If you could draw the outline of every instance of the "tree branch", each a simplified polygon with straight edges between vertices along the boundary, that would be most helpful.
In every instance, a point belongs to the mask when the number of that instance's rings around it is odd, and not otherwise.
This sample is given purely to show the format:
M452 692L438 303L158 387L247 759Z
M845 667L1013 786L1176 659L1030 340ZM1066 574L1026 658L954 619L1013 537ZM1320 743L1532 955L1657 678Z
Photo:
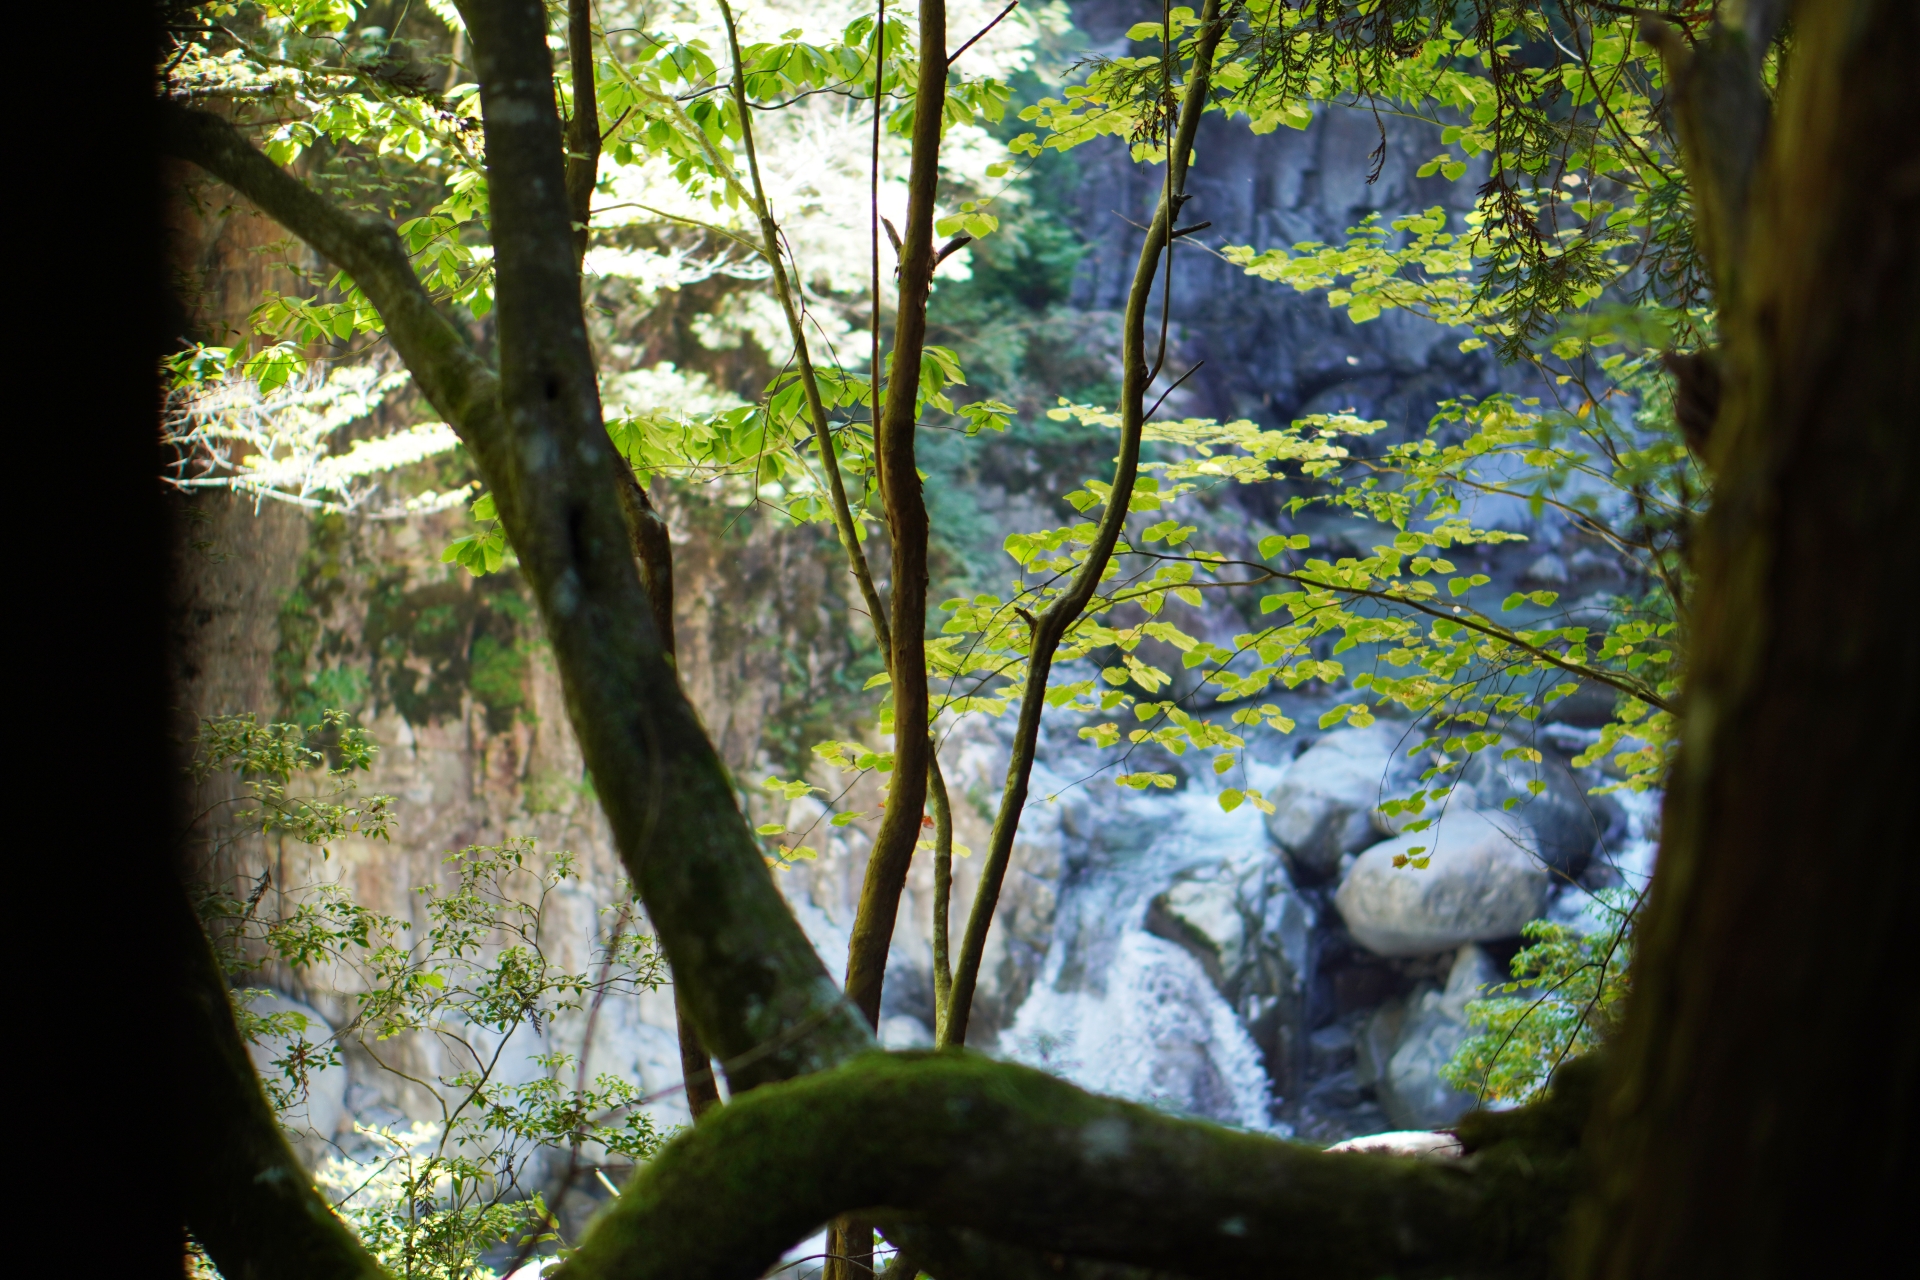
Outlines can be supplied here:
M1401 605L1438 620L1447 621L1507 644L1529 656L1579 678L1601 684L1664 712L1677 715L1677 708L1645 683L1591 665L1563 658L1545 647L1528 642L1513 630L1500 626L1477 611L1454 612L1451 607L1436 606L1405 593L1335 584L1253 562L1226 559L1197 561L1192 558L1135 550L1131 553L1170 562L1202 563L1211 568L1237 566L1259 571L1264 577L1241 581L1191 584L1199 588L1258 585L1264 581L1286 581L1315 590ZM1130 598L1127 593L1112 598L1116 602ZM1142 596L1153 593L1144 589L1132 594Z
M932 908L932 952L936 1043L938 1042L950 1007L953 976L950 955L950 918L952 877L953 831L950 801L943 775L939 769L936 742L930 753L929 804L934 822L934 894Z
M603 426L575 271L544 7L536 0L468 0L461 8L475 43L487 140L497 281L502 447L480 455L481 465L541 610L566 692L568 712L622 856L658 931L701 1039L716 1056L741 1063L734 1090L826 1066L871 1043L870 1033L842 1000L774 885L734 797L730 779L679 687L638 576L613 479L619 465Z
M669 530L629 467L622 463L616 466L617 484L633 555L638 565L656 631L669 662L675 660L673 563ZM695 1122L721 1102L708 1054L690 1017L679 977L675 974L674 995L677 1037L686 1096Z
M848 501L827 412L819 388L801 313L786 275L778 225L773 218L763 185L736 24L730 7L722 0L721 11L726 26L733 69L731 89L739 114L751 185L750 200L762 233L761 254L769 264L774 290L788 325L799 376L821 458L839 536L876 633L881 652L890 660L891 645L885 609L876 590Z
M1168 143L1165 183L1154 218L1144 240L1126 308L1123 355L1122 430L1114 480L1093 545L1069 587L1033 624L1027 674L1002 798L953 977L951 1008L942 1019L941 1047L964 1045L987 935L1007 869L1027 791L1053 657L1064 634L1085 609L1104 575L1125 522L1135 481L1145 417L1145 397L1160 360L1150 370L1146 358L1146 310L1163 249L1170 254L1174 225L1186 200L1185 183L1189 160L1207 99L1215 50L1226 30L1219 0L1206 0L1175 133Z
M589 239L589 222L602 140L599 124L594 66L591 0L569 0L568 54L570 65L573 109L566 131L567 156L565 182L570 218L574 227L573 238L576 270L582 270Z
M925 653L928 519L916 465L914 436L933 252L933 215L939 176L939 151L946 93L946 13L944 0L921 0L918 69L909 179L909 199L891 365L883 414L878 415L874 455L891 538L890 662L896 754L883 817L869 859L851 935L845 986L849 997L876 1026L886 961L898 913L898 904L921 828L931 751Z
M915 1224L984 1232L1015 1247L1208 1277L1413 1277L1543 1273L1576 1176L1575 1145L1591 1094L1574 1088L1528 1115L1509 1113L1468 1134L1479 1158L1449 1163L1320 1151L1093 1095L1032 1068L948 1052L863 1055L838 1070L761 1090L735 1102L675 1142L641 1170L560 1274L563 1280L751 1280L833 1214L864 1208L920 1250L941 1233L915 1234Z
M474 0L464 8L482 82L499 271L499 329L508 385L504 386L427 296L390 225L344 212L266 159L223 119L176 107L162 108L164 148L223 180L353 278L373 303L417 385L473 452L536 593L566 689L569 712L621 854L659 932L705 1045L736 1067L734 1090L831 1065L872 1043L870 1033L843 1000L777 891L733 797L729 778L675 681L635 568L614 482L616 459L601 424L574 269L560 136L540 6L527 0Z
M161 144L164 151L193 163L223 181L350 276L378 310L391 340L425 397L479 455L498 445L497 379L450 321L436 308L414 272L398 236L389 223L342 210L267 159L231 124L211 114L164 103L157 111L162 123Z

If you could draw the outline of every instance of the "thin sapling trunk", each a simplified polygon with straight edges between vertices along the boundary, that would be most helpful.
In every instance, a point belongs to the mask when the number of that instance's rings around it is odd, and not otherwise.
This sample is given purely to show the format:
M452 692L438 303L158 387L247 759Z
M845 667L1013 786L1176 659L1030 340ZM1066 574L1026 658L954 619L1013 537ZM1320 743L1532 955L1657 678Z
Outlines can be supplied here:
M1219 0L1207 0L1193 44L1193 60L1176 120L1170 122L1163 190L1140 253L1125 312L1121 441L1112 487L1092 545L1067 590L1032 621L1028 666L1003 794L953 975L949 1007L941 1017L937 1043L943 1047L964 1045L986 941L1026 799L1052 660L1065 634L1086 609L1106 572L1123 528L1135 483L1146 412L1145 396L1165 357L1164 324L1157 354L1149 365L1146 338L1147 309L1163 252L1169 261L1178 212L1186 202L1185 181L1198 124L1208 98L1213 57L1226 28ZM1169 68L1176 51L1167 49Z

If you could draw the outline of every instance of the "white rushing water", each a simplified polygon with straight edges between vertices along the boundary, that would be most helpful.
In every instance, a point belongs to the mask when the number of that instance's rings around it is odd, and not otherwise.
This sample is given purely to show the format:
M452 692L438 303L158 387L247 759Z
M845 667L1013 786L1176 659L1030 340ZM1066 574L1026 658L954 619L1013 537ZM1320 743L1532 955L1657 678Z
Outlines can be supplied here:
M1054 936L1035 984L1000 1043L1006 1055L1064 1076L1082 1087L1245 1128L1272 1132L1270 1082L1257 1046L1193 954L1147 929L1151 901L1184 874L1239 873L1275 859L1258 812L1251 804L1225 814L1207 780L1196 777L1180 790L1130 793L1102 784L1094 835L1073 857L1062 883Z

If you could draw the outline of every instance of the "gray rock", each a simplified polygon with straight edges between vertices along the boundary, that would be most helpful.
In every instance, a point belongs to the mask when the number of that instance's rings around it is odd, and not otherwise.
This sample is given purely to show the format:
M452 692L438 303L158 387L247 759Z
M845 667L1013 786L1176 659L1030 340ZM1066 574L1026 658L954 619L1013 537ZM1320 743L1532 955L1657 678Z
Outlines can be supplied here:
M1386 1074L1387 1067L1406 1021L1408 1006L1407 999L1396 998L1384 1002L1360 1023L1355 1038L1356 1064L1354 1070L1357 1081L1364 1087L1377 1087Z
M1434 827L1376 844L1358 857L1337 892L1334 904L1357 942L1382 956L1418 956L1455 948L1466 942L1511 937L1544 912L1549 888L1549 875L1537 857L1531 828L1508 817L1452 807ZM1394 866L1393 858L1423 847L1430 860L1425 868Z
M1264 819L1270 833L1286 852L1289 864L1301 884L1323 883L1334 876L1342 853L1359 851L1380 838L1370 816L1386 795L1390 795L1407 770L1396 749L1402 733L1399 727L1377 722L1363 729L1347 728L1330 733L1294 760L1270 798L1276 809Z
M1567 564L1559 555L1549 552L1540 556L1530 564L1523 576L1527 581L1558 585L1567 583L1570 577Z
M1150 902L1146 922L1148 931L1179 945L1198 959L1211 981L1236 1012L1264 1056L1276 1091L1285 1094L1299 1086L1306 1063L1304 983L1313 913L1274 859L1269 857L1251 867L1225 862L1187 874Z
M1459 949L1444 989L1427 988L1408 1002L1405 1020L1382 1078L1376 1082L1376 1092L1390 1120L1405 1129L1431 1129L1452 1123L1478 1103L1474 1095L1454 1089L1440 1078L1439 1069L1450 1060L1468 1034L1465 1006L1480 997L1484 988L1504 978L1489 956L1477 946L1467 945Z
M1558 753L1545 751L1541 762L1501 759L1502 749L1495 747L1475 755L1465 768L1465 780L1473 789L1476 807L1518 815L1534 830L1539 854L1557 883L1569 883L1582 873L1602 838L1624 827L1624 814L1611 796L1593 796L1587 790L1599 780L1586 772L1572 770ZM1535 781L1543 785L1536 795L1529 785Z
M1150 931L1186 947L1195 954L1224 995L1237 975L1245 962L1247 943L1247 921L1243 915L1236 885L1229 881L1208 879L1179 881L1150 904L1148 924Z

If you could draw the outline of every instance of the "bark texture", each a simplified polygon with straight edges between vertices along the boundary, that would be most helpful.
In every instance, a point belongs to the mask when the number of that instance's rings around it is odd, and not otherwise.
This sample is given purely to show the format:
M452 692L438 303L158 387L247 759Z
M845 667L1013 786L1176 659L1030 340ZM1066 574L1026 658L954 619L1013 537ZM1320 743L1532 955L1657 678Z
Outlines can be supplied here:
M1920 486L1920 312L1920 78L1920 10L1908 0L1817 0L1797 6L1791 66L1753 190L1738 304L1724 314L1723 396L1710 447L1719 484L1699 544L1696 636L1683 751L1669 795L1661 857L1644 926L1614 1091L1593 1122L1605 1178L1579 1216L1574 1270L1591 1277L1751 1277L1866 1274L1906 1252L1905 1190L1915 1184L1920 1011L1906 953L1920 864L1886 826L1880 807L1911 784L1918 650L1907 570L1889 572L1886 550L1905 544Z
M616 481L632 550L648 598L652 620L666 657L678 667L674 623L674 582L670 532L631 470L623 465L616 465ZM678 1045L686 1098L695 1122L721 1102L709 1057L692 1021L676 975L674 996Z

